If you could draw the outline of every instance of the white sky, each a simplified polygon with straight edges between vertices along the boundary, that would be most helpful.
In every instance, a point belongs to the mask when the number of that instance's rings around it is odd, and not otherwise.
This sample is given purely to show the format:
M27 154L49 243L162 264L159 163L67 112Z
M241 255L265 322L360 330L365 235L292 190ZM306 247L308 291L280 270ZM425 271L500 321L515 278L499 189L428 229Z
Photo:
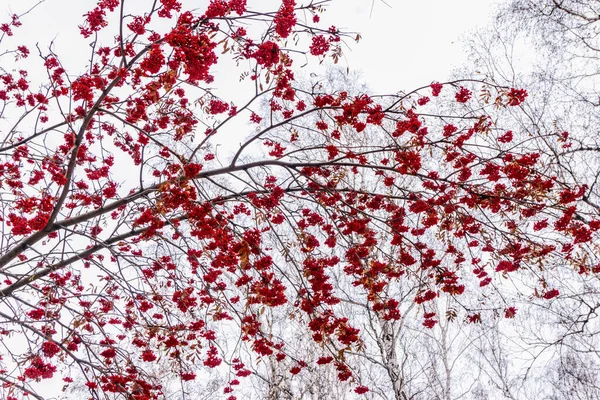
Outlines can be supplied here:
M346 62L351 69L362 70L369 86L380 94L410 89L435 80L444 80L453 67L465 62L459 38L477 26L486 24L496 0L386 0L334 0L322 17L322 26L336 25L339 29L359 32L363 36L359 44L348 42L350 48L345 50ZM61 57L70 56L81 57L78 46L85 42L79 38L77 26L82 22L81 14L94 7L96 0L47 0L23 20L24 27L15 31L15 38L39 43L44 50L53 39L55 48ZM4 21L13 12L20 13L38 0L0 0L0 20ZM260 4L261 9L268 3L278 4L276 0L247 0L250 7ZM131 1L125 4L138 7L148 2L139 0ZM207 0L193 2L201 10ZM76 62L80 68L84 68L86 57ZM299 4L307 1L297 0Z
M382 0L342 0L335 3L327 13L327 18L333 21L340 20L336 24L339 28L361 32L362 40L345 53L350 67L363 70L366 81L370 88L381 94L395 92L401 90L407 91L435 80L440 81L447 79L453 67L460 65L466 61L459 38L477 26L485 25L489 20L495 0L387 0L387 6Z

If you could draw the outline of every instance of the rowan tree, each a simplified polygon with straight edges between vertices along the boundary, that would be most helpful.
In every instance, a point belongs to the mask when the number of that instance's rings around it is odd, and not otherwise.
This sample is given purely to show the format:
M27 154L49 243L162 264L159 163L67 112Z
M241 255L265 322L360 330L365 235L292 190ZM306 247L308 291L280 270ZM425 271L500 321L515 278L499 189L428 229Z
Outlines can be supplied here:
M517 310L502 298L503 282L515 276L530 283L532 296L550 301L560 293L547 278L546 261L556 259L594 275L599 271L592 260L574 256L579 248L591 242L600 224L587 209L577 209L586 187L557 182L537 144L541 138L503 126L528 98L526 90L475 79L428 83L414 90L380 95L301 87L295 80L301 64L340 60L342 44L359 37L319 22L329 0L298 4L293 0L274 2L269 10L259 2L212 0L203 4L173 0L138 2L100 0L78 22L80 37L72 40L90 44L90 54L77 54L87 66L68 65L50 43L36 47L18 42L32 10L14 15L0 27L3 67L0 82L3 124L0 146L0 193L3 209L0 248L3 353L1 378L6 398L45 398L44 382L63 379L64 391L84 389L88 398L158 399L174 393L177 398L192 398L193 385L214 373L225 377L217 395L233 400L249 378L276 362L288 366L286 380L323 368L333 372L349 396L370 395L360 362L373 349L360 324L376 321L382 325L374 331L399 323L407 307L417 310L418 323L431 330L442 318L455 323L480 321L487 313L513 317ZM285 333L287 319L306 327L318 353L305 355ZM432 302L440 298L457 305L457 310L440 316ZM240 78L234 100L223 96L218 88ZM232 65L239 73L235 77L216 74L219 65ZM240 142L229 155L218 150L233 137ZM562 143L566 137L556 134L542 139ZM360 319L350 309L355 306L364 311Z

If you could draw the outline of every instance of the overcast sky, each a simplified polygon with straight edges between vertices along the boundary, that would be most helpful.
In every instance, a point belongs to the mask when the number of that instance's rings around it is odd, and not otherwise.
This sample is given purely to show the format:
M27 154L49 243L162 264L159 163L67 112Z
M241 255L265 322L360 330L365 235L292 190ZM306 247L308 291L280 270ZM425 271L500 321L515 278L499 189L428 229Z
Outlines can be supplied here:
M459 40L461 35L466 34L477 26L486 24L495 0L385 0L334 0L322 17L323 26L336 25L339 29L359 32L363 36L360 44L348 43L351 48L346 50L346 63L353 69L363 70L365 79L371 88L380 93L408 90L434 80L444 80L453 67L466 61ZM64 58L70 50L73 57L79 55L72 49L77 49L84 41L77 37L78 27L82 20L81 15L96 5L95 0L47 0L31 14L24 19L24 28L14 36L38 42L43 46L55 38L55 48ZM0 12L4 14L3 21L12 12L20 13L38 0L1 0ZM277 0L248 0L249 7L260 3L262 9L267 2L277 4ZM193 3L201 10L206 0L201 0ZM138 5L146 1L136 0L129 5Z
M345 53L350 66L363 70L366 82L377 93L387 93L402 90L407 91L435 80L441 81L446 79L453 68L467 61L463 52L460 37L479 26L486 24L490 17L495 2L491 0L422 0L418 1L404 0L387 0L387 4L380 0L345 0L335 2L327 14L332 21L339 20L338 27L358 31L362 36L361 42Z

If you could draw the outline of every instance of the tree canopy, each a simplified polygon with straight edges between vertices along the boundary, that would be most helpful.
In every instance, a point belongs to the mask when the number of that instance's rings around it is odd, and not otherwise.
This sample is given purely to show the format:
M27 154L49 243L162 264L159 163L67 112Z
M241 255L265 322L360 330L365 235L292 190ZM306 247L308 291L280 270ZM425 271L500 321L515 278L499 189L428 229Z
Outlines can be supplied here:
M78 21L64 21L80 28L76 40L90 45L88 53L74 56L56 53L51 43L24 45L18 39L35 7L0 23L0 186L1 370L5 399L46 398L44 382L58 382L65 397L100 399L223 398L343 398L355 396L408 399L439 383L444 398L451 398L451 354L460 354L468 344L448 339L458 328L519 317L519 302L555 305L571 276L595 277L600 271L595 252L600 221L593 198L595 184L564 173L579 139L550 121L548 130L532 119L531 90L488 74L377 94L355 83L345 71L329 70L335 77L300 78L302 64L338 63L344 47L360 37L319 21L330 1L264 3L239 0L129 2L101 0ZM411 352L411 340L419 341L422 356L435 340L443 354L429 353L445 369L445 383L426 376L439 367L403 368ZM216 71L223 64L235 69L236 76L221 76ZM219 87L239 87L227 97ZM593 295L581 299L596 304Z

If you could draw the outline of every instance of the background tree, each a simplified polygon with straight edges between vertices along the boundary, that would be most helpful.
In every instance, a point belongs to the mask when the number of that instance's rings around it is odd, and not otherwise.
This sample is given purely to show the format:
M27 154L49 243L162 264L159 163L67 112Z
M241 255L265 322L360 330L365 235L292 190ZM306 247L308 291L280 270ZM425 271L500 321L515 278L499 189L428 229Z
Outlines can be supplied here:
M564 187L575 185L582 188L582 209L592 219L597 218L598 204L598 92L599 38L598 3L594 1L538 1L516 0L501 4L494 23L469 38L467 44L474 64L456 73L463 77L474 71L500 85L512 85L525 88L532 94L515 115L513 127L527 132L546 159L547 174L557 176L556 183ZM519 312L513 320L487 326L491 333L485 336L481 357L488 365L497 364L493 369L482 368L490 377L490 381L509 398L594 398L599 395L593 385L585 382L597 380L598 345L595 333L598 329L596 310L598 302L597 245L593 242L570 254L568 259L577 260L572 269L564 269L566 258L557 258L545 265L545 270L552 269L553 281L562 294L550 302L541 302L522 293L514 303ZM531 283L520 279L518 288L530 287ZM561 135L564 140L546 140Z

